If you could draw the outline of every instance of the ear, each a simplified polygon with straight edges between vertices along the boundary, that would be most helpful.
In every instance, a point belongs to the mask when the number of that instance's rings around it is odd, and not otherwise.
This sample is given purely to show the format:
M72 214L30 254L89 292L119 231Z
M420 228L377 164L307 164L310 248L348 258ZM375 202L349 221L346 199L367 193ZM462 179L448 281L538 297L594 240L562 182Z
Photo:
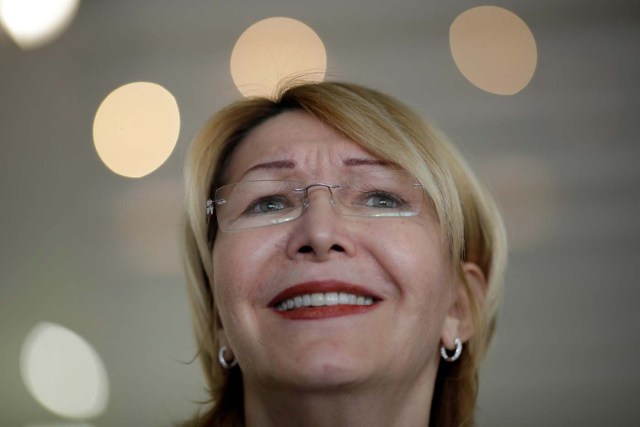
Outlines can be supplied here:
M219 327L217 330L218 343L218 347L215 351L220 351L221 348L225 347L224 356L223 356L228 363L232 363L235 359L235 355L233 350L230 345L225 332L223 328Z
M221 322L219 319L215 328L216 328L217 342L218 349L222 347L226 347L228 352L231 351L231 347L228 340L224 327Z
M217 346L219 350L223 346L227 347L227 352L231 351L230 344L229 344L223 324L219 314L219 310L217 306L217 302L218 301L214 300L215 310L214 309L215 315L215 319L211 328L215 329L215 332L217 340Z
M215 332L215 340L214 345L218 346L214 350L219 358L220 356L220 352L222 348L225 348L223 355L224 359L230 364L235 361L235 354L230 344L224 328L222 320L219 314L219 310L217 304L217 299L214 299L214 305L215 319L213 323L212 328Z
M219 348L223 346L227 347L228 350L230 347L226 334L222 326L217 327L218 348Z
M474 263L467 262L462 264L462 273L463 277L458 278L454 295L454 299L452 303L444 323L441 339L446 348L451 349L455 348L454 339L458 338L463 342L467 341L473 336L474 330L472 307L473 299L480 310L483 307L487 288L487 282L484 274L478 265Z

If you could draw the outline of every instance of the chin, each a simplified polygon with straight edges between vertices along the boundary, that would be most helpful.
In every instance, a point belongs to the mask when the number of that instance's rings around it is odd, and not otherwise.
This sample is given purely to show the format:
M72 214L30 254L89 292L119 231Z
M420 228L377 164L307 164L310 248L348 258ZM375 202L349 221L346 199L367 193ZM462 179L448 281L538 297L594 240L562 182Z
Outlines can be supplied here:
M311 348L298 356L292 354L288 356L294 356L281 379L302 389L313 390L341 388L363 384L375 377L375 370L371 358L371 354L367 355L357 351L343 349L339 350L330 345L325 346L319 345Z

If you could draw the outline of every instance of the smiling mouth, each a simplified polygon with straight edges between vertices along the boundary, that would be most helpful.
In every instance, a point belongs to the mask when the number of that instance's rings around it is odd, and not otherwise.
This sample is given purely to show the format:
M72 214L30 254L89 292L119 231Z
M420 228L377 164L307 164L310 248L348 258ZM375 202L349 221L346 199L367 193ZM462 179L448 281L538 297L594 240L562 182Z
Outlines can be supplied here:
M283 312L302 308L344 305L357 306L368 306L374 303L373 297L341 292L328 292L324 293L315 293L299 295L285 300L275 306L276 310Z
M361 286L338 281L314 281L299 284L287 289L276 296L269 305L275 312L284 318L294 320L317 319L350 315L367 312L374 308L382 300Z

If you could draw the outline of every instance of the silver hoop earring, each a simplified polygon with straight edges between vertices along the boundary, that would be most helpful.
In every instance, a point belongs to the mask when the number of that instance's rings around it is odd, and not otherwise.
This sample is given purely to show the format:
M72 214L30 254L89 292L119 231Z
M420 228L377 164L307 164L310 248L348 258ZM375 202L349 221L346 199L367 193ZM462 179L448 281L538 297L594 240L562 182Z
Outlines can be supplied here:
M456 347L453 355L451 356L448 355L446 347L443 345L441 345L440 350L441 355L444 360L448 362L453 362L457 360L460 356L462 352L462 348L463 346L461 341L459 338L455 338L454 343Z
M231 362L227 362L225 358L225 355L227 348L226 346L222 346L219 351L218 356L218 360L220 365L225 369L230 369L236 366L237 365L237 361L234 356L234 358Z

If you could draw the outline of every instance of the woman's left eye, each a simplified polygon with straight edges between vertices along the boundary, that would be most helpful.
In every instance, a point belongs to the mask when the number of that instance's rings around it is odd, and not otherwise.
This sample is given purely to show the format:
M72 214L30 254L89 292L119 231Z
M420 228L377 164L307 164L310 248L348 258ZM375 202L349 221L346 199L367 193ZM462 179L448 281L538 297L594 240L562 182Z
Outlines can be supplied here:
M403 205L401 200L396 196L392 194L384 192L368 193L364 205L375 208L388 209L397 208Z
M259 203L257 207L259 211L263 212L267 212L280 210L284 208L284 204L280 201L276 200L270 200L268 201L264 201L260 203Z

